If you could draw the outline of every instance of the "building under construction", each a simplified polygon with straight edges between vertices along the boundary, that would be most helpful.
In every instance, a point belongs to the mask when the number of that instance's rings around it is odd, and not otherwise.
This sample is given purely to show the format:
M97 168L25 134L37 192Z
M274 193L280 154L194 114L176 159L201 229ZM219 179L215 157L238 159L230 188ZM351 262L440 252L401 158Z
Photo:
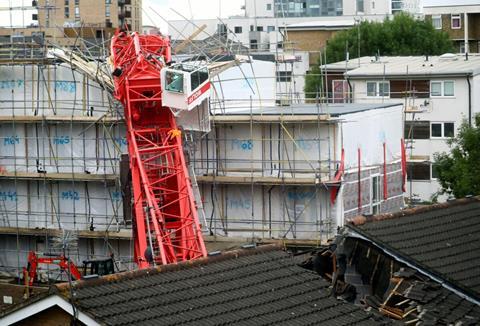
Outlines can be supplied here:
M337 227L343 225L344 218L363 213L391 212L402 208L405 173L402 162L402 104L294 104L287 106L275 106L275 65L252 60L221 68L212 79L213 91L210 113L178 117L185 131L183 136L200 217L207 240L264 239L294 239L319 244L333 238ZM77 262L114 255L119 270L133 268L132 217L132 199L129 179L127 146L122 107L113 99L109 82L97 76L108 68L101 60L93 63L95 74L85 73L71 62L67 63L46 48L31 46L4 52L0 69L1 105L0 121L1 147L0 155L1 270L16 277L25 265L29 251L56 253L66 250L70 258Z

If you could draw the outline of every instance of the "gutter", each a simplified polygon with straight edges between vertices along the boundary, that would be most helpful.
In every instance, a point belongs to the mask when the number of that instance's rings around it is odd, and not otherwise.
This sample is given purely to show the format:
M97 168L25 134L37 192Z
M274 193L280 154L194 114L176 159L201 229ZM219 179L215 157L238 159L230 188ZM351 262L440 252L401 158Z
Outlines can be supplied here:
M389 256L413 269L426 276L438 283L443 287L448 290L454 293L460 297L470 302L480 306L480 300L470 295L466 294L441 278L432 273L425 270L420 267L397 254L385 247L379 245L362 234L360 230L354 229L349 225L345 225L349 229L346 234L351 237L363 240L375 246L375 247Z

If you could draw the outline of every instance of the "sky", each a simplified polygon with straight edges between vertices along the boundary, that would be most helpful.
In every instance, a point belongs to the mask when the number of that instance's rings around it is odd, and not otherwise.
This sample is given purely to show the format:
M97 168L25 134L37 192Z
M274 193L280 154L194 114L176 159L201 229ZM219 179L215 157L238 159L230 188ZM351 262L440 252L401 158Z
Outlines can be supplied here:
M144 12L143 21L143 25L154 25L159 27L163 32L167 32L167 24L153 12L150 8L153 8L164 20L172 20L181 19L183 18L170 9L173 9L188 18L201 19L207 18L228 17L234 15L243 15L244 11L239 8L244 5L245 1L243 0L143 0L143 8Z

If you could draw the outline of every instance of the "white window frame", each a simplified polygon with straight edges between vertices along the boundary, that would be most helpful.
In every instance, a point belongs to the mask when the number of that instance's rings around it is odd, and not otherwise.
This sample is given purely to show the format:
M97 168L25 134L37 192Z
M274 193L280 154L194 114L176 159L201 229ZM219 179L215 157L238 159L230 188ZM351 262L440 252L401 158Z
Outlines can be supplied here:
M379 81L366 81L366 97L373 98L390 98L390 81L388 80L381 80ZM380 84L388 84L388 95L380 95ZM368 88L368 84L375 83L375 95L369 95Z
M431 162L430 165L430 180L438 180L438 178L434 177L433 176L433 172L434 162Z
M442 15L432 15L432 24L435 29L441 30L442 28L443 23L442 22ZM434 23L433 24L434 20L437 20L438 19L440 23L439 27L436 27Z
M430 139L449 139L455 137L455 122L449 121L445 121L441 122L437 121L431 121L430 126ZM452 123L454 128L453 132L454 132L453 136L451 137L449 137L445 136L445 124L447 124L448 123ZM440 124L441 126L441 136L433 136L432 133L432 125L435 124Z
M454 98L455 96L455 81L453 80L431 80L430 83L430 97L437 98L441 97ZM440 83L441 87L441 94L439 95L432 95L432 83ZM453 95L445 95L445 82L452 82L453 84Z
M370 210L371 214L380 214L381 204L384 200L383 201L382 191L381 180L381 176L378 172L377 174L372 174L370 178ZM376 177L378 181L377 184L378 201L374 201L373 194L373 187L374 183L373 181ZM374 208L377 207L377 211L375 213Z
M459 14L452 14L451 17L451 29L461 29L462 27L462 22L461 15ZM453 24L454 19L458 19L459 21L459 27L454 27Z

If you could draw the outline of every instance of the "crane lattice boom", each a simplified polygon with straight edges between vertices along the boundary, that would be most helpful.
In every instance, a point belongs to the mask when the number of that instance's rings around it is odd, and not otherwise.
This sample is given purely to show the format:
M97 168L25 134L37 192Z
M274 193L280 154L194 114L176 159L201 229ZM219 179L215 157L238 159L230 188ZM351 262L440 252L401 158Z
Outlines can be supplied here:
M114 70L115 96L124 106L134 202L134 250L135 260L140 268L148 267L150 263L163 264L175 263L206 256L206 252L191 184L182 146L181 132L177 127L176 120L170 109L162 105L162 93L160 72L171 60L171 49L169 39L162 36L120 32L113 37L111 48Z

